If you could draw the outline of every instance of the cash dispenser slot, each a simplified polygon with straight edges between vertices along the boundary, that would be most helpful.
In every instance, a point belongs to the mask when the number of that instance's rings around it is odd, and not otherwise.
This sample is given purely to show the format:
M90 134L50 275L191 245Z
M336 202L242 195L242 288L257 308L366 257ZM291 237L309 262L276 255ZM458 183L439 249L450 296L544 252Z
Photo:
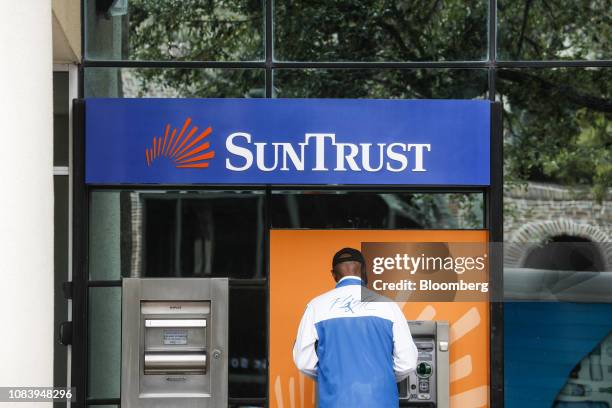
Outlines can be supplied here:
M205 345L207 320L203 319L145 319L144 375L173 374L205 374L207 358Z
M145 374L206 374L206 352L192 353L162 352L146 352L144 358L144 368Z

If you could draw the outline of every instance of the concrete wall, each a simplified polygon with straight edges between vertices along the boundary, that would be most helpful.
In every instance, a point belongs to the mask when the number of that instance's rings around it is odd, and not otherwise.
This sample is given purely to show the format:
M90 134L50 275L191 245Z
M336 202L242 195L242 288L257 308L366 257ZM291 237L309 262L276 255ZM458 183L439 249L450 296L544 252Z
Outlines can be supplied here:
M43 0L13 1L1 0L2 22L0 26L0 53L2 60L0 67L0 101L2 144L0 151L0 270L2 281L0 288L1 331L0 342L0 386L53 386L53 249L52 108L52 21L51 1ZM50 407L51 403L22 403L20 407Z
M53 59L55 63L79 63L81 54L81 16L80 1L70 0L52 0L53 47Z

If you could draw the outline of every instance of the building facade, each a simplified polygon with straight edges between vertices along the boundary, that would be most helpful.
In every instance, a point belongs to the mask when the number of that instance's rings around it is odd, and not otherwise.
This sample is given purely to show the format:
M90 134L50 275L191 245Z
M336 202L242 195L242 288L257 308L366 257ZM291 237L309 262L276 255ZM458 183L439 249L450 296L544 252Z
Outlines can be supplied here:
M330 1L85 0L78 2L12 4L6 10L12 23L7 31L9 60L6 73L9 100L5 100L10 134L42 135L38 138L11 137L11 151L30 152L31 156L3 155L3 181L8 184L2 241L8 250L1 269L9 279L5 310L16 310L6 321L32 341L8 340L6 349L39 348L41 357L19 361L10 357L2 385L77 386L76 406L120 407L122 277L229 277L229 407L299 406L286 385L272 376L270 365L271 230L280 230L489 231L491 241L505 243L503 280L498 278L506 302L493 302L479 320L486 323L491 352L484 366L491 370L483 384L468 375L451 378L451 406L600 408L612 406L611 297L599 289L610 283L610 220L612 39L609 2L555 0L546 2L486 0L424 2L414 1ZM73 98L245 98L430 99L486 100L499 103L502 118L503 160L492 165L504 179L490 187L503 193L503 216L491 218L491 192L481 188L345 187L168 185L93 186L84 184L84 125L73 111ZM22 42L43 51L24 53ZM479 363L473 355L469 370L475 372Z

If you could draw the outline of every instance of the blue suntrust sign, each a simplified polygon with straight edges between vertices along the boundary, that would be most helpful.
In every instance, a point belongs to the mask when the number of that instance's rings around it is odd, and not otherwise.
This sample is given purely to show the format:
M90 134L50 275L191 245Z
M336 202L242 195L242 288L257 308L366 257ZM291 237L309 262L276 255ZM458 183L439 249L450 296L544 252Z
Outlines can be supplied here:
M86 182L92 184L282 184L456 185L489 185L490 103L486 101L440 100L255 99L88 99L86 103Z

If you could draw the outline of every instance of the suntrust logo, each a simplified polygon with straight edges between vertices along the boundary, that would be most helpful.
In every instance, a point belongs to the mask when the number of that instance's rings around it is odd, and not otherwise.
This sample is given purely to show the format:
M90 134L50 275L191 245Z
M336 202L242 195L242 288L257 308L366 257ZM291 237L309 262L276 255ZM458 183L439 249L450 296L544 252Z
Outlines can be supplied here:
M256 142L251 134L242 132L231 133L227 138L225 143L229 156L225 162L227 170L238 171L247 171L255 164L260 171L269 172L277 170L284 171L292 170L325 172L330 170L329 164L334 164L332 171L337 172L351 171L356 172L378 172L382 171L395 172L409 171L416 172L426 172L425 159L425 152L431 152L431 144L415 143L358 143L338 142L335 133L306 133L301 143L278 142ZM331 156L331 160L325 158Z
M431 149L431 144L417 143L358 143L340 142L334 133L305 133L302 142L270 142L258 141L248 132L235 132L228 135L225 140L226 155L225 169L234 172L241 172L249 170L254 167L263 172L281 171L348 172L378 172L385 171L394 173L406 171L417 172L427 172L425 156ZM171 160L177 168L205 168L209 166L209 160L215 157L215 151L208 151L210 144L204 140L213 130L209 127L196 136L199 127L193 125L188 132L192 118L187 118L179 133L177 127L170 132L170 124L166 125L164 136L153 137L151 146L146 149L146 162L149 167L157 158Z
M177 128L174 128L170 134L170 124L166 125L164 136L154 136L151 145L145 149L146 164L150 167L155 160L160 159L169 160L174 163L176 168L189 168L200 169L207 168L209 164L208 160L214 158L215 154L214 150L208 151L210 144L208 141L203 141L212 131L211 126L205 129L195 137L193 137L198 131L198 126L193 126L187 131L191 123L191 118L187 117L177 137Z

